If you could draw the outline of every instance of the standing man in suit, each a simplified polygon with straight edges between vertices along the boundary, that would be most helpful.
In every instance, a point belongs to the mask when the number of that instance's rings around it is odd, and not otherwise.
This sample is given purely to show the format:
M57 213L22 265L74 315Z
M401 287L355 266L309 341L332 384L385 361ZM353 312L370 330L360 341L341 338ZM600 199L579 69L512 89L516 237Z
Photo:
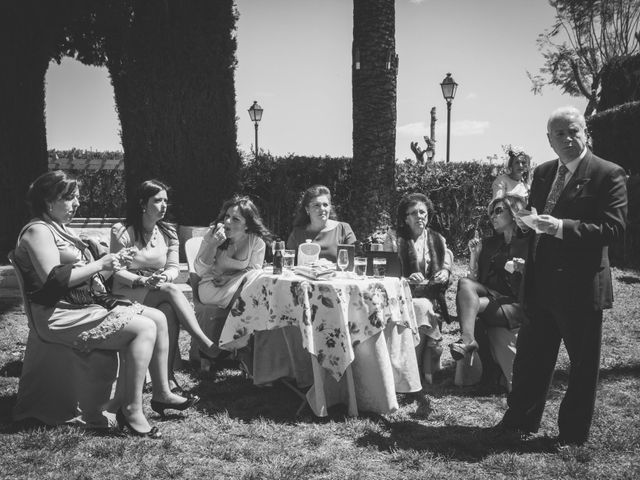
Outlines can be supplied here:
M568 386L558 414L559 444L583 444L588 438L594 408L599 369L603 309L611 308L613 299L608 246L624 234L627 206L626 175L622 168L594 155L587 146L586 122L584 117L575 107L564 107L552 112L547 125L547 138L559 159L544 163L535 169L529 200L529 208L535 208L540 213L537 224L539 235L532 232L525 272L523 305L530 321L519 331L513 376L513 388L508 398L508 408L499 426L501 430L533 433L538 431L555 366L561 339L568 351L570 362Z

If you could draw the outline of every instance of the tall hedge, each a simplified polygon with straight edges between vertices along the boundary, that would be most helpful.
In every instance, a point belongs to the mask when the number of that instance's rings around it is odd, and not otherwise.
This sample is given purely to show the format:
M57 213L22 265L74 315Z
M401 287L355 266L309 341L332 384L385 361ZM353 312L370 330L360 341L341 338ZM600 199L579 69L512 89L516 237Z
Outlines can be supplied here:
M236 147L235 100L234 80L236 43L235 30L237 15L233 0L166 0L162 2L141 2L133 0L110 0L99 5L97 25L104 29L104 45L122 131L122 142L125 154L126 188L129 197L144 178L156 177L173 184L174 213L181 224L203 223L220 202L236 189L240 162ZM182 208L186 205L194 205L198 208Z
M598 104L598 111L600 112L629 102L640 101L640 55L631 55L629 56L617 57L610 60L603 70L601 84L602 85L600 98Z
M598 113L591 117L588 121L589 130L593 141L593 149L596 154L623 167L629 173L640 173L640 101L626 103Z
M265 214L265 218L271 231L285 239L290 231L296 204L305 188L318 183L327 185L332 191L334 205L339 218L353 225L357 237L361 238L368 233L357 230L359 216L374 215L381 209L372 199L355 206L349 180L353 173L350 158L313 157L291 156L280 158L264 155L257 160L245 161L241 173L242 192L251 195ZM428 195L434 203L434 211L430 221L432 226L443 233L457 254L465 253L467 242L474 228L478 227L487 233L490 229L486 215L486 207L491 197L491 184L497 173L496 167L474 162L417 164L411 160L396 162L395 173L396 191L392 193L392 217L372 235L381 239L395 221L395 210L400 199L405 193L422 192Z
M244 161L240 173L241 185L237 192L251 197L262 213L269 229L277 236L286 239L291 229L296 206L304 190L314 184L325 184L332 192L334 206L339 219L358 225L359 215L373 215L381 209L373 200L355 206L351 189L352 161L349 157L308 157L292 155L278 158L268 154L261 154L258 159L248 159ZM430 218L430 225L444 235L456 255L466 255L466 245L475 227L487 234L491 231L485 209L491 197L491 184L498 173L498 168L485 163L469 162L417 164L409 160L396 163L395 170L396 191L392 193L392 210L393 215L400 199L405 193L422 192L428 195L435 205ZM84 185L82 203L79 216L96 217L121 217L124 213L124 187L121 170L91 172L87 170L76 170ZM396 219L392 218L380 227L373 235L381 240ZM217 205L212 211L207 212L206 224L216 216L221 205ZM369 233L360 231L355 227L356 236L361 239ZM180 205L182 209L198 208L198 205Z

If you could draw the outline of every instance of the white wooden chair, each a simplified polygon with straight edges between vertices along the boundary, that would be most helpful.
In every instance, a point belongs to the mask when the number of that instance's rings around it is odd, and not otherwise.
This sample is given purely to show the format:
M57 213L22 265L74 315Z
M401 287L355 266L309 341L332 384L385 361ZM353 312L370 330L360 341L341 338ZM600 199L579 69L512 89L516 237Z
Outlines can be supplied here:
M86 354L64 345L45 341L40 337L33 319L32 307L26 292L23 274L15 260L14 253L10 251L8 258L15 271L23 301L23 307L28 321L29 331L16 403L13 414L15 420L36 419L50 425L74 422L97 426L106 426L106 419L102 414L103 405L112 397L118 367L118 359L116 351L96 350Z
M184 245L189 274L189 283L192 289L192 295L195 313L199 324L203 331L216 345L220 337L229 309L224 309L214 305L209 305L201 303L198 293L198 285L201 279L195 271L194 265L196 257L201 245L202 239L200 235L187 240ZM210 364L205 358L201 357L197 343L192 339L190 348L189 359L195 363L200 363L202 370L210 370Z

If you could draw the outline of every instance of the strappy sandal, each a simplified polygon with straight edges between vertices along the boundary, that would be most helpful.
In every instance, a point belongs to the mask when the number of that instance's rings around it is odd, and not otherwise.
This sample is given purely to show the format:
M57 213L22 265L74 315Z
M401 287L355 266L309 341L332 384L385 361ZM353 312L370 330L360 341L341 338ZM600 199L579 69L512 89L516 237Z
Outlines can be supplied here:
M463 359L466 355L471 354L475 351L478 350L479 346L476 340L473 340L470 344L465 344L462 339L460 339L454 343L449 344L449 347L452 358L457 361Z

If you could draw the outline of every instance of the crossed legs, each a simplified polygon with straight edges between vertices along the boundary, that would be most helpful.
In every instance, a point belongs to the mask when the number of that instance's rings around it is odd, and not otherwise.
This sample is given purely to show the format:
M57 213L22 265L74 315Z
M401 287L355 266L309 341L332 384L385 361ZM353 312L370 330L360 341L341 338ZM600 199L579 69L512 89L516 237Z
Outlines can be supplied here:
M456 304L458 316L458 320L460 324L462 344L462 349L472 351L478 348L474 335L476 318L486 309L489 304L488 291L486 287L474 280L465 277L459 279L456 300Z
M169 344L168 367L170 374L170 379L174 382L173 373L173 362L178 351L178 347L179 327L182 326L196 341L200 345L200 349L204 352L209 352L215 348L212 340L208 338L201 328L198 322L192 307L182 292L172 283L162 284L158 290L150 290L147 294L144 300L144 304L149 306L158 308L164 312L167 319L169 338Z

